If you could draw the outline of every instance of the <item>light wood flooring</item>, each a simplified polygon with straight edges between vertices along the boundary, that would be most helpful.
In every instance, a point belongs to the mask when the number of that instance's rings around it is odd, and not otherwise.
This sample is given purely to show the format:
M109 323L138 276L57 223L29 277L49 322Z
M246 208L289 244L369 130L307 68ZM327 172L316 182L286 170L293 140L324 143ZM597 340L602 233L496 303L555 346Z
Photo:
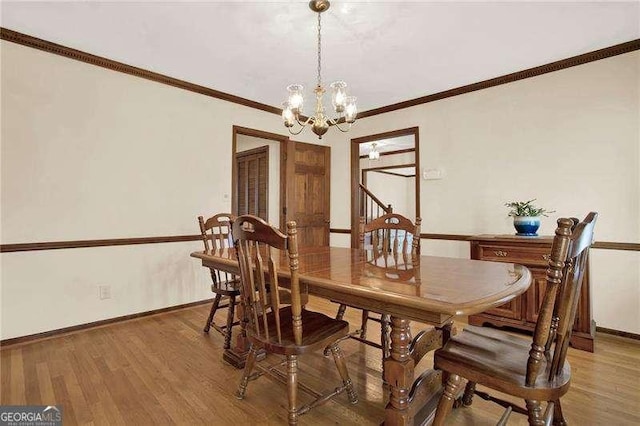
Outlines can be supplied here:
M85 424L118 424L135 425L158 424L261 425L286 424L286 389L266 376L250 383L245 400L239 401L233 395L241 372L221 361L223 337L212 330L209 336L202 333L202 327L208 313L209 304L114 324L1 349L0 401L1 405L63 405L64 425ZM640 425L640 342L598 333L595 354L570 349L569 358L573 372L572 387L563 400L564 414L570 425ZM383 420L387 389L382 384L380 351L349 339L342 344L360 400L357 405L351 406L343 395L301 417L302 425L348 425L354 424L377 425ZM300 357L302 381L319 390L332 388L339 379L332 359L319 354ZM502 414L502 407L476 398L472 407L455 409L449 419L451 425L494 425ZM309 308L333 314L338 306L322 300L312 299ZM526 425L524 416L512 413L508 425ZM346 319L357 327L359 318L358 311L348 309ZM418 372L430 367L431 358L426 358L417 367ZM376 323L370 323L370 336L379 330Z

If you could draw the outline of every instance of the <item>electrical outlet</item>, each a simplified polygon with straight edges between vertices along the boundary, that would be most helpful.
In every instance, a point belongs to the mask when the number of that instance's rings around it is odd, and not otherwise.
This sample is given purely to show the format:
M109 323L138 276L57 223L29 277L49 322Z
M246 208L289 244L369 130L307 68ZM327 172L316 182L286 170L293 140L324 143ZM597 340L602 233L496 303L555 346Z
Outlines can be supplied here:
M99 297L101 300L110 299L111 297L111 290L110 286L106 285L104 286L99 286Z

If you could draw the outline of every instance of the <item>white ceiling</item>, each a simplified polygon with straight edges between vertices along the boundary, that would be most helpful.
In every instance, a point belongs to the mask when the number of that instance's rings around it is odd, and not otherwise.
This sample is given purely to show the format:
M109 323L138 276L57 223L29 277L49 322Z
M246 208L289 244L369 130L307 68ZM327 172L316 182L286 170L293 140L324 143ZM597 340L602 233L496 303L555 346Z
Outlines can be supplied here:
M623 2L446 2L349 2L335 0L323 17L323 80L327 83L337 79L345 80L358 100L359 111L363 111L435 93L640 38L640 5L639 1ZM0 23L3 27L104 57L270 105L279 107L286 96L285 87L293 82L305 84L307 100L306 111L312 110L311 97L316 75L316 15L308 9L307 2L179 1L102 2L94 1L57 2L1 1Z

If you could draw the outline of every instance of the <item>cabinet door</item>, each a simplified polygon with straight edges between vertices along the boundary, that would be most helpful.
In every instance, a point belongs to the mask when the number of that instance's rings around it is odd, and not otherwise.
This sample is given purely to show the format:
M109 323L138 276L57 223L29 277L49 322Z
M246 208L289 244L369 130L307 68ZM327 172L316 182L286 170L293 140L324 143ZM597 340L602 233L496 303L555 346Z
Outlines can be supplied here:
M505 318L520 320L522 319L522 296L518 296L509 302L505 304L488 310L483 313L487 314Z
M525 294L526 294L526 320L529 322L536 323L541 305L543 300L546 287L546 270L535 268L530 268L532 275L532 284Z
M546 287L546 271L539 269L530 268L533 276L533 281L529 289L526 293L526 303L527 303L525 316L527 321L534 323L537 321L540 308L542 304ZM589 332L590 328L590 324L584 319L589 315L585 315L585 310L589 308L585 305L587 297L584 296L585 290L583 286L580 298L573 330L578 331Z

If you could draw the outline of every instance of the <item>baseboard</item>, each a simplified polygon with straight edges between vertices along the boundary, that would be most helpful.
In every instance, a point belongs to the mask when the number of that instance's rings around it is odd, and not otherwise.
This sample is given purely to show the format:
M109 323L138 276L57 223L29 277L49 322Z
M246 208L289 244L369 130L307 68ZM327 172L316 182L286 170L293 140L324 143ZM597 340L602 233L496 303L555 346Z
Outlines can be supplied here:
M0 350L6 348L43 339L55 337L65 334L89 329L143 317L154 315L206 304L212 303L213 298L204 300L148 311L108 319L44 332L35 334L2 340L0 340ZM619 336L636 340L640 340L640 334L611 329L597 326L596 331L601 333Z
M212 303L213 298L209 299L163 308L102 320L63 328L35 334L2 340L0 340L0 350L21 344L30 343L34 341L55 337L73 332L81 331L139 318L173 311L200 305Z
M640 334L639 334L628 332L612 329L597 326L595 331L600 332L606 334L614 335L627 338L638 340L640 340Z

